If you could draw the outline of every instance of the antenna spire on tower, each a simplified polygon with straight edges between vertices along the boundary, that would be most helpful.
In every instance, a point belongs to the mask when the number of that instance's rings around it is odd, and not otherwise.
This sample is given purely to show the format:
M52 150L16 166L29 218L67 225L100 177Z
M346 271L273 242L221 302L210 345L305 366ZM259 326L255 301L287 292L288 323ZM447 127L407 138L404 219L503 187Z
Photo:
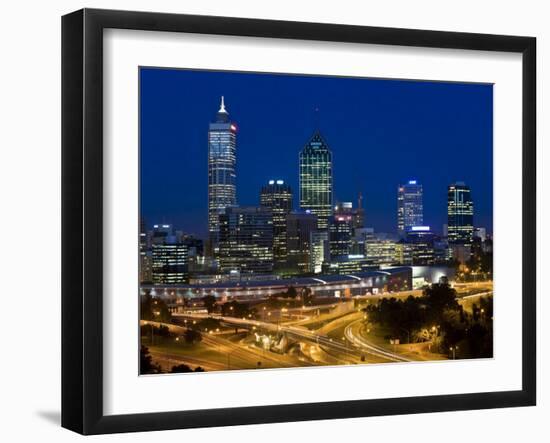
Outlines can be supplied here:
M222 113L227 113L227 110L225 108L224 101L224 97L222 94L221 98L221 102L219 112Z

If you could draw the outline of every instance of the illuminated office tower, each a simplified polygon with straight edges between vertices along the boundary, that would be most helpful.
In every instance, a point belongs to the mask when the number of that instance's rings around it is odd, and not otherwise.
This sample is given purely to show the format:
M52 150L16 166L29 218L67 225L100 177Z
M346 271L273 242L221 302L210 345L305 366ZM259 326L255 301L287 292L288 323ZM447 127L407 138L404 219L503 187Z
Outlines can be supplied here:
M332 214L333 187L332 168L332 154L328 146L317 130L312 137L299 154L300 208L304 210L308 210L317 216L318 229L326 229L328 226L328 219Z
M140 258L139 263L139 278L141 283L152 282L152 260L149 241L149 236L146 228L146 224L143 218L140 218L139 246L139 254Z
M224 104L224 99L222 95L220 108L216 116L215 122L210 123L208 134L208 224L210 248L210 252L216 253L218 248L219 234L219 216L224 213L226 208L237 206L236 191L236 125L230 119Z
M330 262L330 251L328 233L327 231L313 231L310 235L310 271L317 274L322 272L323 264Z
M417 182L417 180L410 180L405 184L398 186L397 207L397 224L398 232L402 237L412 226L419 226L423 225L423 190L422 185Z
M427 265L432 265L436 262L435 244L436 238L435 234L431 231L429 226L414 226L407 230L405 242L411 246L412 260L412 264L416 266Z
M448 187L448 238L449 244L460 245L471 245L473 236L473 213L474 211L470 188L463 182L457 182Z
M290 272L299 274L312 272L310 256L311 251L310 246L312 235L317 229L318 222L315 213L298 211L292 212L287 216L287 267Z
M154 225L151 242L152 280L153 284L175 284L188 282L188 247L179 241L172 231L172 225Z
M226 209L224 214L219 216L219 265L222 272L238 272L242 274L257 273L270 273L273 269L273 221L271 209L256 207L231 207Z
M273 215L273 246L274 264L275 268L283 269L285 265L287 253L286 236L286 218L292 209L292 194L290 186L285 184L283 180L270 180L267 185L262 187L260 195L260 206L266 208L270 208Z
M349 255L351 251L352 241L352 217L351 213L347 215L340 214L330 217L328 230L329 236L330 258L333 259L344 257Z
M356 211L354 211L354 215L353 226L354 230L364 228L365 218L365 214L363 206L363 197L361 191L358 196L358 207Z

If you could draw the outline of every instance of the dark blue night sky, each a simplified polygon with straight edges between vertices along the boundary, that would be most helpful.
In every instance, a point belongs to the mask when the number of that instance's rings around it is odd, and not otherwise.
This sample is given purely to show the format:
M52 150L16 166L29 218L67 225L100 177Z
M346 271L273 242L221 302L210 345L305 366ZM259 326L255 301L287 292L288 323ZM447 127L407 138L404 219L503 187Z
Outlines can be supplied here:
M424 223L440 234L446 220L447 184L462 180L471 187L474 201L474 224L492 232L493 179L492 162L493 93L492 85L284 75L141 68L140 73L141 121L141 211L149 227L156 222L173 223L177 229L204 237L207 230L207 124L214 119L222 94L231 118L237 125L237 196L240 205L258 205L260 188L268 179L283 179L292 186L295 207L298 200L298 154L315 129L316 123L333 152L334 184L334 201L357 201L357 194L362 191L367 224L382 232L396 232L396 196L398 184L415 178L424 185Z

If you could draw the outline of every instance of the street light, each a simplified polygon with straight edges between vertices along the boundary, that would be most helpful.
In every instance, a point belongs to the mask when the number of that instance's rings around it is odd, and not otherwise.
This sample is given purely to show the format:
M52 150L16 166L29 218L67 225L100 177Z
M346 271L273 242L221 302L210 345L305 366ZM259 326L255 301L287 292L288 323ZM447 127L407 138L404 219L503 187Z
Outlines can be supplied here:
M452 346L450 347L450 351L452 351L453 355L453 360L457 359L456 358L456 350L460 349L459 348L459 347L455 345L454 347Z

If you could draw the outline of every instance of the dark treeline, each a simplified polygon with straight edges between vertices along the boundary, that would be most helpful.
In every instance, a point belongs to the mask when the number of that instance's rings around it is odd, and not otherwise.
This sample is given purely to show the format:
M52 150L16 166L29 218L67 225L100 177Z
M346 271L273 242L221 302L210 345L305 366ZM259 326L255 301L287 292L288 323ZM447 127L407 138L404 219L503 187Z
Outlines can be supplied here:
M478 304L473 304L472 313L466 312L456 299L456 291L447 284L435 284L425 289L421 297L410 296L404 300L399 300L395 298L383 299L374 305L370 305L365 308L367 315L367 321L378 324L389 331L389 338L399 339L401 343L408 343L432 341L437 352L448 354L454 349L453 357L458 358L469 358L492 357L493 351L493 333L492 329L493 307L493 297L481 297Z

